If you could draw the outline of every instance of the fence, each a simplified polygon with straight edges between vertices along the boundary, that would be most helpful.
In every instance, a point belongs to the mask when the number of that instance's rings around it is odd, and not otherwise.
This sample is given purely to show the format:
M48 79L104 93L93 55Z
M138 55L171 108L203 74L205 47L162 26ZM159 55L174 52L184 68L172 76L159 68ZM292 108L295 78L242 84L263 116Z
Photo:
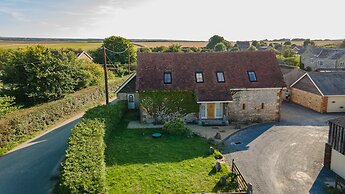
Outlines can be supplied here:
M241 173L239 169L236 165L233 158L232 163L231 167L232 171L232 172L236 174L239 187L237 188L239 188L237 193L240 194L252 194L253 192L252 185L246 181L242 174Z
M336 174L335 188L336 188L342 191L343 192L345 192L345 180L341 177L337 175Z

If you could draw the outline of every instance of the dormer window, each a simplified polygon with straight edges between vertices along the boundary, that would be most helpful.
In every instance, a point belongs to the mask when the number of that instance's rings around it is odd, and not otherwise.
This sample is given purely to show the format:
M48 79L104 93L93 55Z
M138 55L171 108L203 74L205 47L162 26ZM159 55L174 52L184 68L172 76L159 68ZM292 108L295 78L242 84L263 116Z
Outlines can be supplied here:
M216 71L217 81L219 83L224 83L225 82L224 73L225 72L219 71L217 73Z
M257 80L256 74L255 71L249 71L247 72L248 76L250 82L256 82Z
M170 72L164 72L163 77L164 84L171 84L172 82L172 73Z
M203 73L204 72L196 72L195 74L196 82L199 83L203 83L204 82Z

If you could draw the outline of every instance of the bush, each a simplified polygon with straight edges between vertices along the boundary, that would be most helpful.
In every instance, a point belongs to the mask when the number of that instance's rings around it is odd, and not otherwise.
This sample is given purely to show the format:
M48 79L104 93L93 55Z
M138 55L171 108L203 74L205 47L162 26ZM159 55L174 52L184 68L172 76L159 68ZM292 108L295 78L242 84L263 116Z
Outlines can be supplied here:
M15 106L15 101L14 103L15 98L14 97L4 96L0 96L0 118L11 112L12 112L18 109L18 106Z
M0 156L18 144L25 141L40 131L44 130L60 121L69 117L88 108L98 105L105 96L104 87L102 86L93 86L95 87L90 87L69 95L62 99L26 109L22 109L11 113L0 119ZM114 91L126 79L120 79L109 84L109 91Z
M164 123L163 128L166 131L170 134L177 135L184 135L188 137L191 137L192 135L192 133L190 129L186 127L186 123L185 122L182 118L175 117L171 119L171 120Z
M104 154L105 148L104 137L106 129L112 129L119 123L126 109L126 105L125 101L121 101L114 105L107 105L99 106L88 111L87 111L82 120L77 126L73 128L69 141L66 153L66 157L61 166L62 167L60 180L56 190L57 193L106 193L106 184L105 159ZM92 149L92 154L89 153Z

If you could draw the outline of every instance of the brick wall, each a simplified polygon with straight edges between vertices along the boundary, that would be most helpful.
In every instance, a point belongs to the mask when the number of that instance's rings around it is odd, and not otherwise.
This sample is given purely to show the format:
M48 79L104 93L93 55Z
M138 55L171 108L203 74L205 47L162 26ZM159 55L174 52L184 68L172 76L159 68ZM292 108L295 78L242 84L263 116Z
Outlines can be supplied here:
M308 92L295 88L291 88L291 101L295 103L318 112L323 113L327 112L327 97L323 97L323 96Z
M263 90L245 90L233 92L233 101L229 103L228 102L227 111L231 121L241 121L239 122L248 121L262 122L267 121L279 121L280 117L280 99L281 89L265 89Z

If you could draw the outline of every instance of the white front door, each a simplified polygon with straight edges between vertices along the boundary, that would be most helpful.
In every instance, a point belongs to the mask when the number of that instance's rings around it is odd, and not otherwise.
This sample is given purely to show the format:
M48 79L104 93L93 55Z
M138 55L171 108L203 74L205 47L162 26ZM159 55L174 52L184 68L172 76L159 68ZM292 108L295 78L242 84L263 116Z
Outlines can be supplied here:
M200 104L200 108L199 112L201 120L202 119L206 119L207 117L206 112L207 114L207 104Z
M128 109L135 109L135 101L134 94L128 94L127 97L128 105Z

